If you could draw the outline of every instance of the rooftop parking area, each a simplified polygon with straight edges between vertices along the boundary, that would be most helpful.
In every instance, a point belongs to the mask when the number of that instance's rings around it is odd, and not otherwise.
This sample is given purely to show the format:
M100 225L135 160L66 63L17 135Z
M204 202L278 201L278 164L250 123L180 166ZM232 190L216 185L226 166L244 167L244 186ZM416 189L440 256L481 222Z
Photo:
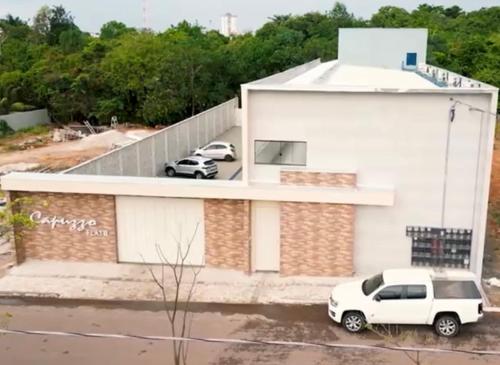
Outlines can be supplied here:
M241 168L241 128L239 124L239 117L238 100L235 98L208 110L163 129L139 141L114 150L65 171L64 174L115 176L146 177L166 177L165 170L165 163L179 160L192 155L196 149L204 146L212 141L221 141L231 143L236 147L237 160L231 162L217 161L219 172L216 179L236 179Z

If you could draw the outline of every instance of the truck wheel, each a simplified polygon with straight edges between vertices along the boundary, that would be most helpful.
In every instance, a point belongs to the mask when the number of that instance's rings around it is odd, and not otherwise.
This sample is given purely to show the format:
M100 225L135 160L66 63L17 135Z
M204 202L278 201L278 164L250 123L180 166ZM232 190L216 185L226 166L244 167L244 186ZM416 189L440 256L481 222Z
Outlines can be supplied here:
M365 328L366 322L363 315L361 313L357 312L348 312L343 316L342 320L342 324L344 328L348 331L352 333L356 333L361 331Z
M460 328L460 324L458 320L453 316L443 315L436 320L434 327L437 334L444 337L455 337L458 333Z
M168 168L166 171L166 175L169 177L174 177L175 175L175 170L172 168Z
M203 179L204 177L204 175L200 172L196 172L195 175L194 175L196 179Z

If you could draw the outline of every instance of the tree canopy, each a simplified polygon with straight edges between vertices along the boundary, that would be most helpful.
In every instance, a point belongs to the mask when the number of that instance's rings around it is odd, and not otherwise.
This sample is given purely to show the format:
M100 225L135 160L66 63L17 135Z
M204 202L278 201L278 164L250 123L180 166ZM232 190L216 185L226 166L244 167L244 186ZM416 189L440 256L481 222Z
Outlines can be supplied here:
M108 123L111 115L116 115L122 120L151 124L170 124L224 101L238 93L240 84L272 74L317 58L325 61L337 58L338 40L338 29L344 27L424 27L429 29L428 62L496 86L500 86L500 7L491 7L465 13L459 6L445 7L422 4L412 12L393 6L384 6L368 20L355 17L342 3L335 3L331 10L323 13L313 12L302 15L276 15L255 32L227 38L217 32L184 22L160 32L133 29L120 22L112 21L102 26L99 36L94 36L80 30L70 12L61 6L43 7L35 14L31 23L10 14L0 20L0 114L10 111L12 105L22 104L48 108L53 118L60 122L85 119L93 117Z

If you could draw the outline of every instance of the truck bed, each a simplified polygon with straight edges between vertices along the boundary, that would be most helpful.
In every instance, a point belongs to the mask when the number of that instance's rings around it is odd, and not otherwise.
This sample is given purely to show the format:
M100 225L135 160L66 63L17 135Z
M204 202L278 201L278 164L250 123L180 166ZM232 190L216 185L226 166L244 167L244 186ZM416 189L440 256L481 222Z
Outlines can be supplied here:
M474 281L470 280L433 280L434 294L434 299L481 299L481 295Z

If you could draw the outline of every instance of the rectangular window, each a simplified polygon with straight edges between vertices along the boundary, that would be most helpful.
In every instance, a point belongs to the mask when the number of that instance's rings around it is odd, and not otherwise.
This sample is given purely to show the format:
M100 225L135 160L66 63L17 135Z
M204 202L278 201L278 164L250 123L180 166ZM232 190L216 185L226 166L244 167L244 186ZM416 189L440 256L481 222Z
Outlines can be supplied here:
M466 229L457 229L408 226L405 234L412 239L412 266L418 266L439 267L452 268L469 269L470 265L472 238L472 230Z
M424 285L410 285L406 287L406 299L425 299L426 297L426 286Z
M383 289L377 294L381 301L382 300L397 300L401 299L402 295L403 287L399 285L395 285L397 286L390 286Z
M272 141L256 140L254 145L255 149L255 163L258 164L283 165L294 165L305 166L306 162L307 142L291 141Z
M407 53L406 61L406 65L409 66L416 66L417 64L417 53Z

